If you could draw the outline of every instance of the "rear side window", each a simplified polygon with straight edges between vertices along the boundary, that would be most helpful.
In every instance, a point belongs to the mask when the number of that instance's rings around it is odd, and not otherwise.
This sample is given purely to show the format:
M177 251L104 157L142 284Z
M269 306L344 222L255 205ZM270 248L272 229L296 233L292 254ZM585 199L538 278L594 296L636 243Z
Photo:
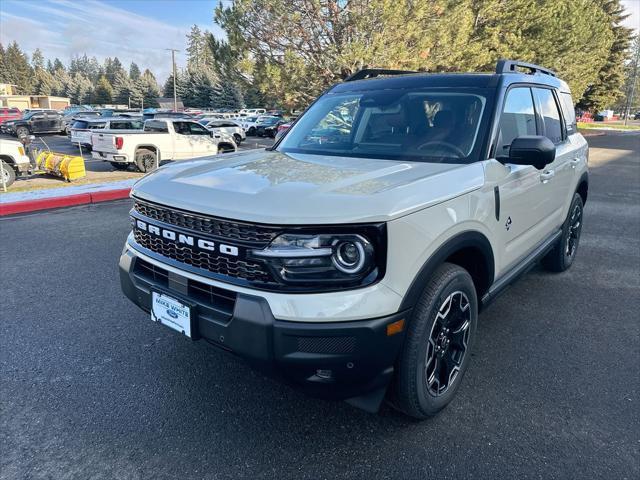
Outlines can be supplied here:
M130 121L113 121L109 124L111 129L124 130L129 129L134 130L138 130L143 128L143 122L140 120L132 120Z
M168 128L166 122L156 121L150 120L145 123L144 128L145 131L154 132L159 132L166 133L168 132Z
M563 132L559 110L554 96L552 90L540 88L532 88L537 97L540 108L540 114L543 120L544 128L544 135L548 138L555 144L561 143L563 140Z
M570 134L575 132L577 128L574 104L570 93L562 93L559 95L561 102L562 110L564 115L565 125L568 133Z
M88 124L88 122L84 121L75 121L73 125L72 124L72 128L77 129L83 129L87 128Z
M525 87L510 89L507 94L499 125L498 137L495 157L508 157L511 143L516 138L520 136L531 135L536 135L536 122L534 105L532 95L530 89Z

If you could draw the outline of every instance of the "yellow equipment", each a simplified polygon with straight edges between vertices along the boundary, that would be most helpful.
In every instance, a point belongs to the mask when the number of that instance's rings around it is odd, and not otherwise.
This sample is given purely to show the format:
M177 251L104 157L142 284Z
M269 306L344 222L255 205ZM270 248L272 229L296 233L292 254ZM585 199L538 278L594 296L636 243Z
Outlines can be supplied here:
M67 155L44 150L39 153L36 158L36 167L39 173L46 173L61 177L69 182L76 179L86 177L85 165L83 157Z

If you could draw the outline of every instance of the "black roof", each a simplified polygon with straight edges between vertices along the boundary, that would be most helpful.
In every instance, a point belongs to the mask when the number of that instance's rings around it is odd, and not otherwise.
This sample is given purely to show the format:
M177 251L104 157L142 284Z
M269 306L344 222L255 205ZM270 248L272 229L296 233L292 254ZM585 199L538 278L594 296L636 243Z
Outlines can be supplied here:
M514 83L530 83L551 86L569 93L569 88L567 84L555 76L555 72L533 64L510 60L500 60L497 64L495 73L436 73L397 71L382 69L369 69L358 72L350 77L344 82L336 85L330 89L330 93L336 93L388 89L415 89L427 87L489 88L494 88L500 86L507 86ZM520 71L524 69L527 73Z

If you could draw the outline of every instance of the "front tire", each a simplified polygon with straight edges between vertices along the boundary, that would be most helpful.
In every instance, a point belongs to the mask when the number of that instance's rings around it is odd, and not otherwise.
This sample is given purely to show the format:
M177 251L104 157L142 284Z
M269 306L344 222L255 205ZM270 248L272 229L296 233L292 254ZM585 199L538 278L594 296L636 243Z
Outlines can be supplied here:
M239 146L241 144L242 140L242 138L240 134L237 133L233 134L233 135L235 143Z
M146 173L156 169L157 167L157 155L154 151L147 149L140 149L136 151L135 158L135 162L137 167L142 173Z
M402 350L396 363L395 375L391 393L391 403L404 413L414 418L421 419L434 415L447 406L455 395L470 361L470 352L476 335L478 308L477 297L473 281L468 272L457 265L446 263L438 268L424 290L414 309Z
M30 133L28 128L26 127L18 127L16 130L16 136L19 138L29 136Z
M575 192L567 216L563 225L561 237L551 251L543 258L542 263L543 267L552 272L562 272L570 268L576 256L579 244L581 234L583 213L583 202L581 196Z
M3 160L0 160L2 163L2 175L3 175L0 179L0 188L2 188L2 184L4 181L4 184L7 188L13 184L16 178L16 174L13 168Z

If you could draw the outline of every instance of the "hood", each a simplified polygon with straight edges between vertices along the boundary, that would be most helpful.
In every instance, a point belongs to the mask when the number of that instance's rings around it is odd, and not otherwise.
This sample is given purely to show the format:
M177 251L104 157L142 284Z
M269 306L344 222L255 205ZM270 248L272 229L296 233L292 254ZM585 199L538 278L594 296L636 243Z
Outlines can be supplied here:
M398 161L300 154L287 154L274 151L257 150L173 163L145 176L135 184L132 194L140 198L186 210L221 217L251 222L275 224L333 224L387 221L481 187L484 179L483 167L479 162L468 165Z

